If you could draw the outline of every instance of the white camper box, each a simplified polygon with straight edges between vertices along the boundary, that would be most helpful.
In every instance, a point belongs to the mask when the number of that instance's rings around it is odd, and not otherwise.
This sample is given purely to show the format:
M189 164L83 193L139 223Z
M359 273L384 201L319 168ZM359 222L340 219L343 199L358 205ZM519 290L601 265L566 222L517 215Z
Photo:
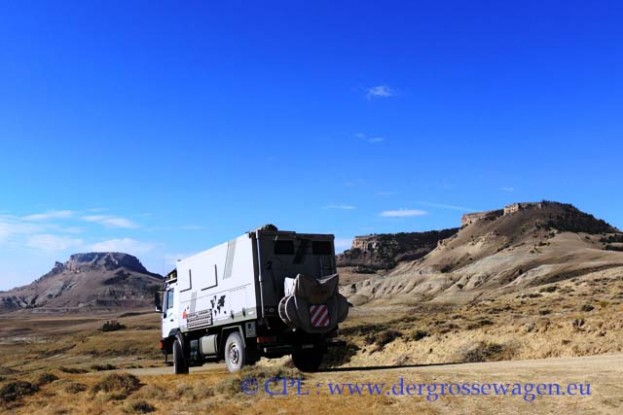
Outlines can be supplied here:
M256 286L254 261L253 240L247 234L180 261L177 265L180 311L183 317L180 321L180 329L184 332L197 329L255 319L257 315Z
M346 300L338 293L333 240L335 236L328 234L300 234L288 231L280 231L271 224L180 261L167 278L163 315L162 349L165 354L172 353L175 373L186 373L189 366L224 358L231 372L238 370L245 364L252 364L262 356L275 357L291 354L296 365L303 370L315 370L320 364L323 354L328 346L342 344L334 340L337 334L337 323L344 320L348 312Z

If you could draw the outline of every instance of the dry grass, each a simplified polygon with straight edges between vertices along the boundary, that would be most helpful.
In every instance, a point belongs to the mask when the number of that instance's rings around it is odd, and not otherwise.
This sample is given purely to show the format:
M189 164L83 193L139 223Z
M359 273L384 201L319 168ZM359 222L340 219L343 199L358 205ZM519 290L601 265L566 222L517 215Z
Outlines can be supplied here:
M509 412L556 412L558 403L569 413L588 406L575 400L575 410L569 400L528 406L521 402L495 399L448 399L434 404L425 400L391 396L332 396L315 385L331 382L395 382L398 377L407 375L412 382L483 380L472 374L479 366L463 365L471 369L453 369L452 373L430 371L418 365L451 362L482 362L569 356L582 356L623 351L623 281L620 274L606 271L501 296L495 299L464 305L422 304L410 307L356 307L340 330L348 346L330 352L325 358L324 367L341 369L308 375L293 369L288 358L262 362L235 375L228 374L222 367L181 377L168 374L149 375L149 370L132 368L164 367L157 349L159 315L106 316L100 319L68 320L74 329L54 323L51 331L47 320L36 321L36 316L20 316L20 320L0 319L0 327L11 332L18 326L28 328L12 341L0 344L0 411L21 414L131 414L142 413L193 414L197 413L250 414L330 413L334 415L356 413L420 413L424 414ZM274 377L298 379L307 395L270 396L264 393L251 396L242 392L242 382L250 377L262 384ZM589 405L600 405L598 412L617 413L623 406L623 391L614 387L620 383L612 380L600 385L611 394L607 404L592 400ZM114 318L126 327L122 333L100 331L101 323ZM402 367L395 370L354 370L372 366ZM500 371L492 378L507 380L510 372L515 380L516 372ZM587 370L579 379L592 379L599 374ZM521 375L525 381L534 380L534 370Z
M119 374L110 374L106 376L91 387L91 392L95 394L100 393L109 394L112 399L120 400L124 399L131 394L136 391L141 387L140 381L136 376L125 373Z

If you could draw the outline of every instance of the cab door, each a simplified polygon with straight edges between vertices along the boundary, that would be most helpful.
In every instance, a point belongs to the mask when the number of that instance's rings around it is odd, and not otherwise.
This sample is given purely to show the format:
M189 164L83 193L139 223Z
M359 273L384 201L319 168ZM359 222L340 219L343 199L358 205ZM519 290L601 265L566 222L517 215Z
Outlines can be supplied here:
M178 296L176 291L177 285L173 284L168 286L164 294L162 321L162 338L167 338L172 331L179 328L178 317Z

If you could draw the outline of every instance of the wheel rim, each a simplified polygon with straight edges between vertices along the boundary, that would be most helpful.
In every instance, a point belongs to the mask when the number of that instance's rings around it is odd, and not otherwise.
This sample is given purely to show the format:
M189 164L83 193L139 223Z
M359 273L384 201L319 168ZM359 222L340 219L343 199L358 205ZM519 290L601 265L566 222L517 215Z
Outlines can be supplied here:
M233 365L238 365L240 358L240 353L238 349L236 344L231 344L228 352L229 360Z

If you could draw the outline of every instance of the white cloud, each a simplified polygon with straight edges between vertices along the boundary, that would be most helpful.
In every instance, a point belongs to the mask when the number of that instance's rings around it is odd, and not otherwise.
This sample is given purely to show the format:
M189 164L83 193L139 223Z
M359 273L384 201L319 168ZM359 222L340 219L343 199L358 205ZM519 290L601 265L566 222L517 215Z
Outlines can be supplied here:
M410 217L427 215L428 213L426 211L413 209L401 209L397 210L389 210L381 212L379 215L383 217Z
M348 210L352 210L356 209L356 207L351 205L343 204L331 204L324 207L327 209L331 209Z
M465 212L472 212L478 210L465 207L446 204L436 203L421 202L417 202L417 204L425 206L443 209L460 211Z
M72 248L83 246L83 240L81 239L74 238L49 234L37 234L37 235L30 236L26 242L27 247L49 251L63 251Z
M376 98L384 98L391 97L395 95L395 91L387 85L379 85L367 89L366 94L366 98L370 100Z
M12 231L10 227L7 223L0 222L0 242L2 242L8 239L12 233Z
M90 222L98 223L108 227L121 228L138 228L138 225L128 219L122 217L118 217L106 215L88 215L81 218L82 220Z
M113 239L96 243L90 246L90 250L96 252L121 252L131 254L136 256L148 253L156 248L159 244L138 241L131 238L123 238L119 239Z
M507 192L514 192L515 189L512 187L502 187L501 190Z
M76 211L66 210L56 210L54 211L49 211L44 213L34 214L28 215L23 217L24 220L29 221L45 221L55 219L64 219L69 218L75 215Z
M0 215L0 242L4 242L8 241L13 237L19 235L31 235L43 231L44 227L39 224L25 222L20 218L8 215Z

